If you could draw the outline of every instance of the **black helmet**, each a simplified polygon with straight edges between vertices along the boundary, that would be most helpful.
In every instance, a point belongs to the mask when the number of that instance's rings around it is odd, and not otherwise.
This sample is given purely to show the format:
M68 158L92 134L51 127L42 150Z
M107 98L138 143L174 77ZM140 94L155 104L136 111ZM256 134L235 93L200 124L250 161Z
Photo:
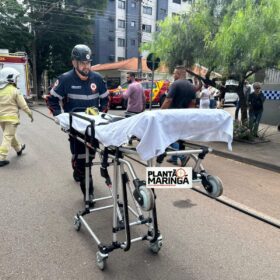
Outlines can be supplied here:
M92 55L90 48L88 46L81 44L77 45L73 48L71 55L72 60L83 61L91 61L91 53Z

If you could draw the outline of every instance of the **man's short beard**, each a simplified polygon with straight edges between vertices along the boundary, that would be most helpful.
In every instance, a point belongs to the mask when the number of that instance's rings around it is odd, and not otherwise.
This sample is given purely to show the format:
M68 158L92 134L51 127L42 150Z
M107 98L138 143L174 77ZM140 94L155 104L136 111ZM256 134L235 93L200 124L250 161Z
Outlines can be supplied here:
M88 77L89 75L89 70L88 73L84 73L86 72L79 70L77 67L76 69L79 73L80 74L84 77Z

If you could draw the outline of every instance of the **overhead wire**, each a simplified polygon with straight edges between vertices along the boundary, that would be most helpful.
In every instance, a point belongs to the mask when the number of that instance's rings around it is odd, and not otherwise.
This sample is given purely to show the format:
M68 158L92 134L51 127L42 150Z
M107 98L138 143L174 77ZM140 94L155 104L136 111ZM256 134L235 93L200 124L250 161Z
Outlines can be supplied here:
M126 35L121 33L126 31L126 29L123 30L115 25L117 18L115 17L116 13L114 12L104 12L103 10L99 9L88 8L82 7L86 13L82 14L84 11L73 11L69 12L69 10L56 10L51 12L52 15L58 15L58 16L62 15L66 17L70 17L76 19L81 19L89 21L89 29L90 27L90 19L86 17L93 16L92 20L95 20L99 22L112 22L112 26L108 27L109 31L107 32L114 32L115 34ZM49 29L45 32L56 32L76 34L76 31L61 29L64 27L75 28L79 25L73 23L53 22L52 24L45 26ZM138 23L138 17L136 16L124 15L125 24L127 24L129 20L135 20L135 32L137 33L139 28ZM31 21L32 24L45 24L47 20L39 19L34 19L34 17ZM39 2L44 3L52 6L55 2L44 1ZM143 19L151 20L152 19L148 16L143 15ZM145 33L148 33L146 36L149 36L150 32L146 32L143 29L143 35L145 36ZM45 11L35 11L39 14L44 14ZM33 0L31 0L28 2L37 4L39 3ZM69 7L77 8L77 6L71 5L66 6ZM89 14L89 11L94 11L94 14ZM102 19L102 16L107 15L108 17ZM44 27L37 26L35 27L39 29ZM47 10L50 7L46 7ZM113 15L113 21L111 18ZM93 25L94 27L94 22Z
M116 26L117 19L124 20L126 25L130 21L135 21L135 29L136 37L139 29L138 19L137 15L123 15L124 19L116 17L117 12L110 12L105 10L87 7L71 5L67 5L68 9L52 10L49 14L53 15L69 17L75 19L81 19L89 21L88 27L90 30L90 20L101 22L112 22L112 25L108 27L108 33L113 33L117 36L121 36L125 37L127 28L122 29ZM36 29L40 30L40 29L45 27L48 29L44 32L49 32L69 34L77 35L77 31L70 30L70 28L75 28L79 25L74 23L56 22L52 22L51 24L43 26L36 26ZM36 10L36 14L42 14L44 17L44 13L54 5L55 5L55 2L45 1L40 1L40 4L47 4L41 11ZM39 18L34 18L30 20L32 24L46 24L47 21ZM142 30L143 34L143 39L151 40L150 36L152 33ZM152 20L151 16L143 14L142 16L142 20ZM29 3L34 5L35 7L38 2L34 0L30 0ZM94 35L93 31L91 30L89 35ZM149 24L148 23L143 22L143 24ZM70 27L67 29L63 28L65 27ZM91 25L94 26L94 23ZM79 12L79 8L81 9ZM129 28L130 30L133 28ZM110 36L110 34L107 35Z
M57 10L51 11L50 15L51 14L55 14L68 16L80 18L85 18L85 16L93 16L94 18L96 17L105 16L107 15L108 17L112 16L116 16L117 13L113 12L105 11L100 9L96 9L85 7L82 8L86 11L70 10L72 11L70 11L66 9L65 10L61 9L62 10ZM124 15L124 17L129 19L133 19L137 20L138 19L137 15L132 16L134 15L127 14L129 15ZM151 20L151 17L148 15L143 14L142 17L144 19ZM45 12L44 10L40 11L41 10L36 10L36 13L39 14L44 14ZM69 5L67 5L67 7L69 6L74 8L78 8L77 6ZM31 0L30 2L38 3L37 1ZM50 2L42 1L40 2L44 2L50 4ZM90 13L90 11L94 11L94 13Z

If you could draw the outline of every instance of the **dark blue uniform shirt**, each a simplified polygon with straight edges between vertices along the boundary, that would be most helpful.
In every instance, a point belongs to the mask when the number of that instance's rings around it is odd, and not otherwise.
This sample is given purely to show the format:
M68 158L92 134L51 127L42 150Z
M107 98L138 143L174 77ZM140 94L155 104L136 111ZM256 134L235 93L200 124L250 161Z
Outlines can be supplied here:
M47 104L49 108L55 116L61 113L61 108L59 102L61 99L63 106L64 112L70 112L77 108L81 111L85 110L87 107L91 107L93 106L97 108L101 111L107 110L108 100L108 93L106 85L102 78L98 73L94 72L90 72L87 81L82 81L76 73L74 69L73 69L61 75L55 83L47 99Z

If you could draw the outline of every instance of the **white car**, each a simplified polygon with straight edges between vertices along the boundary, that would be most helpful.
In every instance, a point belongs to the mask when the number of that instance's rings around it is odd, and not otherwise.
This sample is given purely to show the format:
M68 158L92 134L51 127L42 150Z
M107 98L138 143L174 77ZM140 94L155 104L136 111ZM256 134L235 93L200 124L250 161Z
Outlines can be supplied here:
M226 92L225 95L224 104L231 104L231 103L235 105L236 105L239 99L239 97L237 93L235 92Z
M226 92L225 95L224 104L232 104L236 105L239 99L239 97L237 93L233 91L229 91L231 92ZM225 85L229 88L232 89L240 84L239 83L239 82L235 80L227 80Z

